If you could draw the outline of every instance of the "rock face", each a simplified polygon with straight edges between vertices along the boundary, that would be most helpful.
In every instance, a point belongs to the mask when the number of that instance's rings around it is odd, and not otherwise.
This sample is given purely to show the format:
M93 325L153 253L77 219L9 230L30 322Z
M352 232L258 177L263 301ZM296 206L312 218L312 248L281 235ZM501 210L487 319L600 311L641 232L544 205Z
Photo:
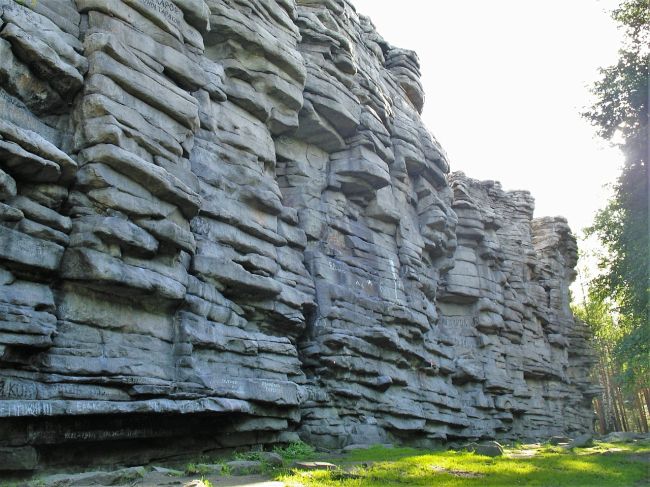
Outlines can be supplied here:
M40 464L89 463L100 453L102 462L133 463L177 453L302 439L322 447L391 442L425 445L448 439L539 437L587 432L591 427L588 333L570 314L567 295L577 257L575 240L563 218L532 220L533 202L527 192L503 192L495 182L479 182L450 171L444 152L419 119L424 100L416 54L389 45L347 0L57 0L32 2L0 1L0 469L30 470Z

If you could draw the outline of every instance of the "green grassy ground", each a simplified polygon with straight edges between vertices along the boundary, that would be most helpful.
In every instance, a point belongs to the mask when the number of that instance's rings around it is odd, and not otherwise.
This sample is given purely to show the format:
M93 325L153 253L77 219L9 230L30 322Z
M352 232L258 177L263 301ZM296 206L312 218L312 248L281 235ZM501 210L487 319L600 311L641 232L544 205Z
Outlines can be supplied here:
M336 486L367 487L405 486L468 487L472 486L491 487L527 486L552 487L597 487L602 486L625 487L650 486L650 442L630 444L611 444L597 443L594 447L567 451L559 447L527 446L507 450L503 457L493 458L457 451L426 451L411 449L389 449L378 447L353 452L332 462L341 467L337 471L294 471L276 474L277 479L285 482L288 487Z
M287 487L375 487L406 486L463 487L500 487L523 486L550 487L650 487L650 439L643 442L609 444L598 442L592 447L569 450L558 446L540 445L519 445L505 450L504 456L492 458L462 451L436 451L401 448L374 447L366 450L358 450L345 455L326 455L303 443L296 443L275 450L283 459L285 467L276 467L263 463L261 473L248 479L253 483L274 479L284 482ZM182 485L193 479L203 479L206 487L242 485L243 477L232 477L225 463L233 458L202 458L185 466L175 465L178 471L170 477L162 477L166 485L172 481ZM310 471L288 468L295 460L330 462L337 467L331 471ZM36 477L30 482L0 482L0 487L39 487L44 483ZM235 460L264 460L264 456L257 451L236 453ZM149 480L150 471L140 482L130 482L129 485L160 485L157 481ZM203 463L219 463L224 467L221 472L212 473Z

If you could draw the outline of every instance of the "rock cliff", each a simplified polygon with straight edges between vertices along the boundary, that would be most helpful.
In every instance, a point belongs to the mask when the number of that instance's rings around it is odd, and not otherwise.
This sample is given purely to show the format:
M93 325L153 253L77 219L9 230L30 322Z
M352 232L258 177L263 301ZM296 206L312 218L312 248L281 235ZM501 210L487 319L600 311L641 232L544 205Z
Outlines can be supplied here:
M85 463L93 461L130 463L185 452L303 440L332 449L355 443L397 442L418 445L469 438L539 438L591 429L588 332L571 316L567 295L577 257L575 240L563 218L533 219L533 200L527 192L504 192L496 182L479 182L450 171L445 153L419 119L424 100L416 54L390 45L346 0L0 0L0 469L29 470L40 464Z

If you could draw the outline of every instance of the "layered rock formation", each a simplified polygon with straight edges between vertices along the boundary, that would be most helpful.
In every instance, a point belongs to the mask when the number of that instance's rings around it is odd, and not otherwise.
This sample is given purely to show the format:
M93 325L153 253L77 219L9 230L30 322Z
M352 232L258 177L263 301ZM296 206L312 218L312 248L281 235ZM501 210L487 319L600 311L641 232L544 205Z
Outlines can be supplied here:
M89 462L101 452L103 462L138 462L175 453L303 440L325 447L390 441L421 445L461 438L531 438L585 431L591 427L588 334L568 310L568 290L576 260L576 244L564 219L532 219L533 200L526 192L504 193L498 185L451 173L444 152L419 119L424 100L416 54L389 45L347 0L0 0L0 469L31 469L40 464Z

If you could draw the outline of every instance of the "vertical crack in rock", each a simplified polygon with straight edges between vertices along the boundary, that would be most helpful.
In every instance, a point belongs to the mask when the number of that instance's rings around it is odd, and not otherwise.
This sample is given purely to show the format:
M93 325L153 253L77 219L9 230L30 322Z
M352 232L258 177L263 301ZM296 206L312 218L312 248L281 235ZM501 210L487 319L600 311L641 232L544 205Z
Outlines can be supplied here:
M533 201L527 192L504 192L496 182L479 182L450 171L445 153L420 120L424 99L417 55L384 42L368 18L358 15L348 0L59 0L30 2L0 1L0 469L33 470L42 465L141 462L192 452L303 440L332 449L355 443L397 442L423 446L458 438L541 438L590 430L593 388L588 379L593 360L586 327L571 316L567 295L577 257L575 240L563 218L532 219Z

